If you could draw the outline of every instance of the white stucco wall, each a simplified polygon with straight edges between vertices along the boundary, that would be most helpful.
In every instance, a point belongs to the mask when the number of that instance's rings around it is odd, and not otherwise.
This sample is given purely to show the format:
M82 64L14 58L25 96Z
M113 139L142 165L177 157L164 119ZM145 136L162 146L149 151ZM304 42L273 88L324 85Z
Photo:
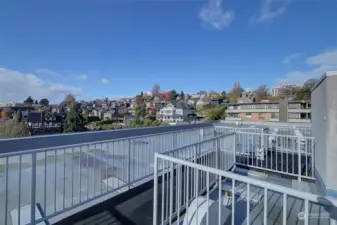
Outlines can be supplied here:
M336 173L337 169L337 72L327 73L325 79L311 92L312 106L312 131L316 141L315 167L327 190L337 191L337 177Z

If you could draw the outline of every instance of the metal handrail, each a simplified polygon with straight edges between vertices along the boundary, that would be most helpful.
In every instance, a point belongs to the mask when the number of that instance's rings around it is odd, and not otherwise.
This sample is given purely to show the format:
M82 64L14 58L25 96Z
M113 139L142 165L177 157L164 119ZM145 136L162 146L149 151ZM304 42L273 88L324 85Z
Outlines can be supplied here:
M73 148L80 147L84 145L88 145L103 144L108 143L112 141L119 141L130 140L130 141L135 139L144 138L162 135L169 134L179 133L183 131L191 131L203 129L213 127L211 126L207 127L205 127L188 129L184 129L175 131L171 131L158 133L147 135L143 135L128 137L112 139L90 142L85 142L77 144L67 145L63 145L52 147L41 148L23 151L19 151L6 153L0 153L0 157L9 157L13 156L30 154L35 153L50 151L62 149Z
M317 203L326 206L330 207L332 206L337 207L337 200L335 199L329 198L311 193L301 191L287 187L276 184L255 179L230 172L209 167L176 158L159 153L155 153L155 162L160 159L166 160L178 164L196 169L202 171L206 171L210 173L215 174L237 181L244 182L248 184L268 189L274 191L286 194L297 198L301 198L305 200L309 200L311 202ZM156 167L156 162L155 165Z
M201 144L215 140L216 140L223 137L231 136L235 134L235 132L232 132L232 133L220 135L215 137L211 138L201 141L191 144L176 148L171 149L163 152L163 154L167 154L177 151L181 150L185 148L186 148L200 144Z
M267 133L269 134L259 133L261 134L257 133L253 133L255 135L263 135L277 137L281 137L296 138L294 137L298 138L309 139L313 139L313 140L316 138L312 137L301 136L291 135L285 135L275 134L271 134ZM249 135L253 134L250 132L241 131L237 131L236 133L243 134L251 134Z

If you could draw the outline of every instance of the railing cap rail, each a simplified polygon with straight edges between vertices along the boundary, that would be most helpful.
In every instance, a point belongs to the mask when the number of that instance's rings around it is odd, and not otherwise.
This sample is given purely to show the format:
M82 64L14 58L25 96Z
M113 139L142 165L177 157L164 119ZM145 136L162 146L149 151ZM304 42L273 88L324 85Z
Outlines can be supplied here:
M9 157L13 156L30 154L34 153L51 151L55 150L71 148L81 147L85 145L90 145L103 144L108 143L114 141L121 141L132 140L142 138L150 137L159 135L170 134L178 133L184 131L189 131L198 130L211 127L213 126L204 126L206 127L202 127L187 129L183 129L179 130L171 131L156 133L145 135L141 135L129 137L118 138L99 141L90 142L86 142L75 144L67 145L63 145L51 147L40 148L21 151L12 152L4 153L0 153L0 157Z

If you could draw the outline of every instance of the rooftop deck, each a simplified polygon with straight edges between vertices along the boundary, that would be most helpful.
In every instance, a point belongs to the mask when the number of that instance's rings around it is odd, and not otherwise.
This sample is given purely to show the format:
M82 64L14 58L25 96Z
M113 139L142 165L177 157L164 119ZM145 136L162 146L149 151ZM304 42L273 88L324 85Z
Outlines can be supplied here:
M261 126L252 125L240 126L231 126L204 124L196 127L186 126L163 132L132 136L124 134L123 138L110 139L108 134L102 135L109 139L94 142L78 143L82 138L75 137L75 144L21 151L22 147L13 151L0 154L0 216L0 224L11 225L47 222L61 224L154 224L183 222L198 196L217 202L230 192L233 197L234 208L229 204L225 206L228 219L227 223L231 223L231 216L234 212L235 224L243 224L249 218L250 223L259 224L265 223L264 199L267 199L267 224L293 224L308 220L301 214L308 203L308 212L314 213L318 210L324 218L310 219L309 224L331 224L331 207L327 210L327 204L313 200L320 192L315 183L314 168L314 140L309 134L309 127ZM294 200L293 190L300 190L309 193ZM265 184L277 184L284 189L263 188ZM232 170L236 180L234 187L232 181L233 177L221 173ZM7 145L15 140L4 140L0 145ZM284 200L285 194L287 198L286 208L280 200ZM193 163L189 166L173 161L180 160L184 163ZM187 199L188 211L181 199ZM212 168L218 170L212 174L208 170ZM285 208L287 213L287 219L283 220ZM196 173L197 166L205 166ZM247 185L252 179L256 184ZM154 199L158 207L153 208ZM162 160L161 156L170 157ZM249 212L244 210L249 206ZM186 191L187 185L190 190Z

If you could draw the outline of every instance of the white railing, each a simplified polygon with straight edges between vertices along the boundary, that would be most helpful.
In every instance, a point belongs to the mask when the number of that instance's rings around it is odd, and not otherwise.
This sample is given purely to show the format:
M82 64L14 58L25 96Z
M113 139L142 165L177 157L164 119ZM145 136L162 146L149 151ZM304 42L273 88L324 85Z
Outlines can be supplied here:
M229 134L235 132L241 132L258 133L262 133L264 132L264 128L260 128L246 127L236 127L218 126L214 126L214 131L218 134L220 135L225 134Z
M279 173L295 176L299 179L304 178L315 179L314 169L315 167L315 139L311 137L303 137L286 135L270 134L257 134L245 132L237 132L235 138L236 164Z
M235 134L231 133L229 134L224 134L202 141L178 148L167 151L166 150L163 154L176 158L192 162L199 164L216 168L224 170L228 170L232 168L235 164L234 145L234 140Z
M303 224L307 225L313 222L317 224L336 224L337 217L336 213L337 201L321 196L278 185L276 184L258 180L214 168L190 161L177 158L162 154L156 153L154 164L154 178L153 225L180 224L187 225L206 224L204 225L223 224L288 224Z
M307 137L312 137L312 131L311 127L298 127L294 126L294 127L277 126L275 127L270 127L269 130L270 133L273 133L281 135L291 135Z
M152 179L153 171L154 152L161 152L198 142L214 135L213 127L201 128L126 138L65 146L9 153L0 154L0 224L6 225L17 224L38 224L63 213L72 210L81 205L86 204L103 197L112 197L118 194Z

